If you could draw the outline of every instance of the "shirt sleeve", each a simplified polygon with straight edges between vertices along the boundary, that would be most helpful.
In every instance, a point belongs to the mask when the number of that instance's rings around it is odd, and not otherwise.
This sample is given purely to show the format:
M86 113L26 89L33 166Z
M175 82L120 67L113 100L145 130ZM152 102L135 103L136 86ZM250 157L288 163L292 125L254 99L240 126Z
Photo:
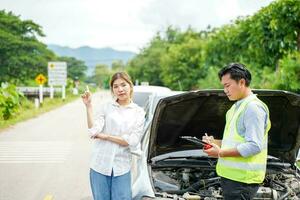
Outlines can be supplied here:
M97 134L102 132L104 127L105 121L105 105L102 105L96 113L94 117L93 127L89 128L88 129L88 133L90 138L91 138Z
M251 102L245 111L244 118L244 122L243 122L245 129L245 138L246 142L239 145L237 147L238 152L244 157L247 157L260 153L267 144L264 144L264 138L265 130L267 126L267 113L264 107L261 105L255 102Z
M143 133L144 124L145 120L145 113L143 109L142 108L138 108L137 112L137 116L135 125L133 127L130 131L130 132L125 134L121 136L129 145L129 148L133 150L134 149L138 146L142 137Z

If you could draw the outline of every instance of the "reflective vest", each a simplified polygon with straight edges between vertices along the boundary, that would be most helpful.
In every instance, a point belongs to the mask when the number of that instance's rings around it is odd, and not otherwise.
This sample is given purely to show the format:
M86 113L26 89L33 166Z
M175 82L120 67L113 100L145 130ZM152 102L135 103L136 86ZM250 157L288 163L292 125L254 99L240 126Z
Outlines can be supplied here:
M217 174L222 177L232 180L245 183L262 183L265 177L266 170L267 156L267 141L268 139L267 134L271 126L269 118L269 111L267 106L254 95L252 95L244 100L236 111L236 105L233 105L230 109L226 114L226 123L222 142L221 149L225 149L236 148L240 144L245 142L245 138L241 136L238 132L237 126L240 116L244 113L249 102L255 101L263 106L267 112L268 119L267 120L267 127L265 131L264 137L263 148L261 152L257 154L247 157L219 157L216 168Z

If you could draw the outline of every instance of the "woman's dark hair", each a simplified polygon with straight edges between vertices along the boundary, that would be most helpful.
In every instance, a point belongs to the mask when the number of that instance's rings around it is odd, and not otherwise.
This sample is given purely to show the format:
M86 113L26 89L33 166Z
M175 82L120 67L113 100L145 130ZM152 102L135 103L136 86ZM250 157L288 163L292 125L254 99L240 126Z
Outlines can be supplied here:
M250 85L251 81L251 74L247 68L246 70L246 68L243 64L239 63L231 63L229 64L223 68L218 72L219 79L221 80L224 75L229 74L230 74L230 78L236 81L237 82L242 79L246 80L245 81L245 85L248 87Z
M112 94L113 92L113 84L115 80L120 78L126 81L130 86L130 98L132 98L133 92L133 84L129 75L125 72L116 72L116 73L112 75L110 82L110 87Z

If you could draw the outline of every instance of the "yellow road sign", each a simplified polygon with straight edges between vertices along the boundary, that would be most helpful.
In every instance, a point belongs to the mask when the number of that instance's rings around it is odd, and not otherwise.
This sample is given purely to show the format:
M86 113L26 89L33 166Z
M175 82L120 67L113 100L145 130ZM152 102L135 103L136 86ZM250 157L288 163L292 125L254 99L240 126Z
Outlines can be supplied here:
M39 74L35 79L36 83L40 85L44 84L45 83L47 79L46 78L43 74Z

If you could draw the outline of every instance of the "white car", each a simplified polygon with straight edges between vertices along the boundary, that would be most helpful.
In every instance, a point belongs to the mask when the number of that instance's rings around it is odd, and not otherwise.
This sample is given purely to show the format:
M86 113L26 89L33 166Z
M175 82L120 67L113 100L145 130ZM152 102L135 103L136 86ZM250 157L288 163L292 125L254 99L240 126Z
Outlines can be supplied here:
M167 93L171 92L171 89L166 87L158 86L145 86L141 85L143 86L134 86L133 89L133 102L142 107L145 108L146 104L147 104L149 96L153 94L158 94Z
M164 200L171 199L175 200L192 199L205 199L210 200L223 199L219 179L215 171L216 159L209 157L203 152L201 147L187 141L182 140L180 136L194 136L200 139L205 132L209 133L221 140L225 123L225 113L231 106L233 102L230 102L222 90L204 90L202 91L188 92L171 96L167 95L162 99L163 95L151 100L153 103L152 109L155 109L154 116L149 119L145 129L145 134L142 140L143 155L139 158L134 157L133 161L132 176L132 191L134 200L147 199L157 199ZM300 144L300 95L284 91L266 90L254 90L258 97L264 101L269 107L272 126L269 132L267 173L264 181L261 185L254 199L300 199L300 177L299 168L295 163ZM148 112L152 113L151 108Z
M144 135L142 139L142 153L137 154L136 153L137 157L133 156L132 161L132 187L133 199L141 199L144 194L147 194L151 196L155 196L152 190L152 186L148 184L150 180L147 174L147 149L149 141L149 131L152 121L153 115L155 111L157 105L160 99L170 96L172 96L183 93L185 92L181 91L162 90L150 94L151 95L147 94L148 98L145 102L144 108L146 112L146 117L144 131ZM141 175L145 173L145 176ZM135 155L133 151L133 155Z

